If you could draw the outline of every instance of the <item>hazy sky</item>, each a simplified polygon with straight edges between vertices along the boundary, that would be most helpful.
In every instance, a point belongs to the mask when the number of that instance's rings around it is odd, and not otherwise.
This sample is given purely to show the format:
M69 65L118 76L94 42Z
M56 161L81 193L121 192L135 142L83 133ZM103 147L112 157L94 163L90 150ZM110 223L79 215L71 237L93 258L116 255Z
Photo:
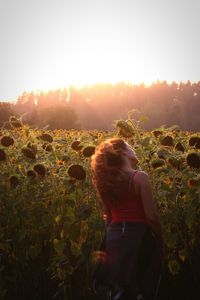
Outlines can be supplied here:
M137 83L142 81L150 83L156 80L179 81L200 81L200 0L67 0L0 0L0 100L14 100L24 91L61 88L70 84L91 84L97 81L106 82L129 81Z

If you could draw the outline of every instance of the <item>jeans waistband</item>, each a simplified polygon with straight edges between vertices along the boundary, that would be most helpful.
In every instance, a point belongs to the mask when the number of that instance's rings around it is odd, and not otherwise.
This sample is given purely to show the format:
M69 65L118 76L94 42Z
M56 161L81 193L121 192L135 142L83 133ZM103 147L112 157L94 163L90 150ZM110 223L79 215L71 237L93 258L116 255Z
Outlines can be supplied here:
M113 230L120 230L123 234L125 231L126 230L132 229L136 229L136 230L140 228L143 228L147 226L147 224L140 222L129 222L131 221L127 222L125 221L123 222L113 222L112 224L112 222L108 225L107 229L108 231Z
M116 228L120 228L124 226L129 226L127 227L131 226L129 227L134 226L143 225L143 226L147 224L142 222L129 221L125 221L123 222L111 222L108 226L113 228L118 227Z

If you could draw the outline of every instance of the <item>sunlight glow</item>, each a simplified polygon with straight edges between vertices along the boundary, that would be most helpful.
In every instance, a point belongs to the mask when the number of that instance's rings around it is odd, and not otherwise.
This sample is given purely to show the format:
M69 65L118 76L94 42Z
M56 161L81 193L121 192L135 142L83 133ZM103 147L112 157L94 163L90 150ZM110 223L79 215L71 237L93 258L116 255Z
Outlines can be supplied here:
M91 85L97 83L106 83L129 82L135 84L143 83L148 85L156 81L199 81L199 71L197 62L199 55L199 45L197 40L199 24L198 4L181 3L182 14L178 4L172 7L166 3L161 4L159 0L153 1L108 1L104 0L98 1L89 0L85 1L68 0L52 1L45 0L41 1L37 0L33 1L22 0L18 1L7 0L2 2L0 13L0 32L1 36L0 71L0 100L15 99L25 91L47 90L66 88L70 85L78 86ZM185 22L185 14L190 15L190 21Z
M64 33L64 29L58 33L55 40L52 44L50 31L45 39L50 42L43 43L43 47L40 48L40 52L36 53L35 61L29 61L30 67L32 71L27 79L27 86L29 86L29 90L46 90L65 87L72 85L77 86L90 85L101 82L114 84L122 81L126 82L128 81L137 84L143 82L147 85L159 79L160 75L157 63L159 60L158 54L156 55L153 47L148 46L148 51L146 51L146 43L150 43L147 38L144 42L141 36L136 36L134 39L136 45L133 49L129 47L129 36L114 30L108 31L106 24L98 28L85 27L83 31L74 31L69 44L67 39L63 39ZM161 68L165 68L164 61Z
M33 85L33 75L30 79L29 85L33 88L46 90L71 85L81 86L94 84L98 82L102 82L115 83L121 81L130 81L137 84L143 82L149 84L158 79L159 75L158 76L153 72L151 62L153 56L151 52L145 53L136 49L134 53L127 52L123 45L104 36L104 38L100 40L96 38L91 39L90 35L84 37L84 43L77 40L71 49L69 48L66 52L62 51L58 48L51 49L51 51L45 51L45 56L41 57L38 68L38 72L35 76L35 84L38 81L39 85ZM67 49L67 45L63 48Z

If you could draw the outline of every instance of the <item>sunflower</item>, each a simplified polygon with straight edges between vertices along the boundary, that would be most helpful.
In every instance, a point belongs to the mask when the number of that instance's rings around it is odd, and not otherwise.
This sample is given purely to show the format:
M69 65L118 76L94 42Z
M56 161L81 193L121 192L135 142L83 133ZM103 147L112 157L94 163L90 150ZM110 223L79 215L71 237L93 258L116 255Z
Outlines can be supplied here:
M68 174L69 176L74 178L78 180L82 180L85 179L86 175L86 173L84 169L81 165L75 164L73 165L71 165L68 169Z
M36 176L36 172L33 170L27 170L26 175L28 176L26 177L35 178Z
M189 144L192 148L193 147L197 149L200 149L200 137L198 136L191 136L189 140Z
M86 146L88 147L84 148L82 152L85 157L91 157L95 152L95 147L93 146Z
M167 148L162 147L164 148L159 148L157 152L157 154L160 159L166 159L169 155L170 153L165 149Z
M66 163L67 162L71 159L70 158L68 155L63 155L61 159L62 161Z
M128 121L129 120L123 121L125 120L119 120L115 122L115 126L117 127L119 131L119 135L120 135L127 138L130 137L132 137L134 134L134 130L133 128Z
M199 169L200 167L200 154L196 152L191 152L193 153L189 153L186 158L188 166L192 167L190 168L195 168Z
M13 188L16 188L18 185L19 184L19 180L17 176L15 175L13 175L9 177L10 186Z
M164 165L165 163L166 162L162 159L156 158L158 159L153 159L151 162L151 166L155 169L160 167Z
M35 155L37 152L37 145L30 142L29 143L28 141L27 146Z
M51 144L47 143L46 143L42 145L42 148L46 150L44 151L51 152L53 151L53 148Z
M12 137L8 136L3 136L1 139L1 143L4 147L8 147L13 145L14 143L14 139Z
M22 124L21 120L17 119L16 120L10 121L10 125L14 128L21 128L23 124Z
M161 144L164 146L173 146L173 141L174 143L173 137L169 135L167 135L162 138L161 139Z
M175 145L174 149L175 147L175 150L183 152L185 152L185 149L181 142L179 142Z
M156 138L163 134L163 132L159 130L153 130L152 134L153 132L153 134Z
M71 147L72 149L76 151L80 151L83 147L84 146L80 145L81 141L80 140L76 140L72 142Z
M38 164L34 165L33 169L37 174L41 176L45 176L46 172L46 169L44 165L42 164Z
M4 150L2 149L0 149L0 161L5 161L6 159L6 154Z
M180 168L181 163L181 159L178 159L174 157L169 157L168 160L168 162L173 168L178 169Z
M197 178L192 178L188 180L187 183L188 187L192 188L195 187L199 186L200 184L200 180Z
M57 160L56 163L58 165L63 165L64 163L65 162L61 160Z
M10 122L14 122L18 120L16 116L10 116L9 120Z
M44 141L51 143L53 142L53 138L50 134L46 133L44 133L38 137Z
M24 156L31 159L35 160L36 159L36 155L35 154L32 150L27 147L23 147L21 150Z

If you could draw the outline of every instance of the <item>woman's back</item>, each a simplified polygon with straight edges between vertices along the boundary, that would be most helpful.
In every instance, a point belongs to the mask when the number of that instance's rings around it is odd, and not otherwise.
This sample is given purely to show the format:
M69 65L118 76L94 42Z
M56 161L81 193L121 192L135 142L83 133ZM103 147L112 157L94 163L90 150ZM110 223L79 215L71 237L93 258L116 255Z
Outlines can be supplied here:
M129 180L128 190L122 195L122 199L119 199L119 201L116 201L114 205L109 205L108 208L109 209L111 214L112 222L139 222L146 223L146 220L144 210L141 201L140 196L136 192L134 182L134 177L138 171L133 171L135 172L130 173Z
M121 139L114 138L100 144L92 158L91 166L92 168L93 182L105 208L106 234L103 261L103 273L96 273L96 278L113 289L113 299L134 299L139 293L144 295L146 299L153 299L155 294L160 270L160 258L162 243L162 239L159 220L157 214L156 207L153 199L151 185L148 175L142 171L136 171L135 168L138 162L137 157L130 145L129 145Z

